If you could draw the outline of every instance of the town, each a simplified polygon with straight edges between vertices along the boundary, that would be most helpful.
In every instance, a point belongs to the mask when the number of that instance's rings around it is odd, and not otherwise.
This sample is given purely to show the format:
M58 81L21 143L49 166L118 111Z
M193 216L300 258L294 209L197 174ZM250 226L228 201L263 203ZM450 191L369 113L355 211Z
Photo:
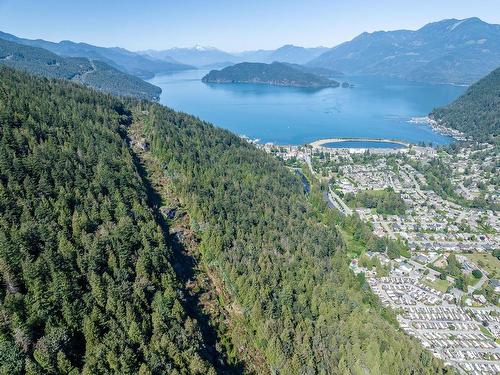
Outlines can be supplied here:
M453 153L431 147L413 145L401 148L336 148L324 147L321 141L310 145L294 146L257 145L262 149L274 155L296 171L304 168L319 181L326 182L328 206L338 210L345 216L356 215L364 222L368 223L376 236L403 243L408 253L397 256L369 249L352 258L350 267L355 274L363 274L374 293L378 295L382 303L396 313L401 329L419 340L424 347L463 374L498 374L500 370L500 310L499 305L500 281L500 262L498 258L500 246L500 228L498 182L500 159L493 145L485 144L457 148Z

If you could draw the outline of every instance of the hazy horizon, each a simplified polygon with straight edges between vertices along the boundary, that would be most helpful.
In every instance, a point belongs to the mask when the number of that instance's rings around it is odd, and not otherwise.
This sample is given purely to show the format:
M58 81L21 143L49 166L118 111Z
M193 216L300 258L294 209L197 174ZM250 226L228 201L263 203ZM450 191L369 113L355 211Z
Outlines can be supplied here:
M375 9L369 0L357 0L349 3L321 0L307 2L278 0L271 2L259 0L252 4L231 2L227 0L218 0L208 3L197 0L188 0L180 4L170 1L163 2L154 0L145 1L141 4L131 1L120 1L113 0L102 3L92 0L79 4L71 3L60 3L54 0L49 0L42 3L31 0L0 0L0 14L1 30L24 38L54 41L69 40L107 47L121 47L134 51L154 49L161 50L177 47L188 48L198 45L215 48L234 53L251 50L275 49L288 44L306 47L331 47L350 40L363 32L386 31L404 29L415 30L429 23L451 18L459 19L477 17L488 23L500 23L500 2L481 0L473 2L463 0L445 0L437 4L431 1L413 1L405 2L390 0L379 0ZM19 19L26 20L20 24Z

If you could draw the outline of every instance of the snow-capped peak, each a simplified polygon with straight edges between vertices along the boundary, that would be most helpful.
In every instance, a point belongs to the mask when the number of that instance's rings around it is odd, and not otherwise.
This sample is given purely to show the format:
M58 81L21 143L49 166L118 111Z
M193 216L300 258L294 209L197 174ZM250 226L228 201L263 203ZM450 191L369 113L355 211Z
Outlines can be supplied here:
M206 46L196 45L192 48L198 51L204 51L215 50L215 48L214 47Z

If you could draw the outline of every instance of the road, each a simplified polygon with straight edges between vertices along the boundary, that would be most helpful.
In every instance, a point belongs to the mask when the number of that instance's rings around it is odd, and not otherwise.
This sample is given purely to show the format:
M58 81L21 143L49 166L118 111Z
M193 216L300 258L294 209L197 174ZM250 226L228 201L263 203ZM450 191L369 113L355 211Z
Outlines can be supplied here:
M78 76L73 77L72 80L74 80L78 81L83 84L85 84L86 77L90 74L95 72L97 69L92 59L88 59L91 65L91 70L86 71L82 74Z
M332 205L336 208L343 214L346 216L350 216L353 212L337 194L330 188L329 189L328 198Z
M353 212L337 194L329 187L329 192L325 196L329 204L327 205L331 208L335 208L340 211L343 215L348 216L352 215ZM313 168L310 156L306 152L305 159L306 163L313 176L317 177L315 172Z
M380 221L379 223L384 229L387 233L391 239L397 239L397 238L393 231L385 221Z

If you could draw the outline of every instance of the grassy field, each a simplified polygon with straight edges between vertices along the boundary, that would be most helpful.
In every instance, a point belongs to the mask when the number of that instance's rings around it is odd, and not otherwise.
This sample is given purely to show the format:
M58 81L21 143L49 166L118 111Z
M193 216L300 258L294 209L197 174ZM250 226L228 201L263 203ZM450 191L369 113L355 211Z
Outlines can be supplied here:
M359 242L354 239L352 234L350 234L339 226L337 226L342 238L346 244L347 245L348 253L349 258L356 258L360 256L365 252L366 248L359 243Z
M450 285L450 284L447 280L443 280L439 279L439 278L432 282L424 278L422 281L424 284L428 286L444 293L444 291L445 293Z
M498 278L500 275L500 261L495 257L489 253L475 253L471 254L465 254L468 258L478 266L483 269L489 274L489 278Z

